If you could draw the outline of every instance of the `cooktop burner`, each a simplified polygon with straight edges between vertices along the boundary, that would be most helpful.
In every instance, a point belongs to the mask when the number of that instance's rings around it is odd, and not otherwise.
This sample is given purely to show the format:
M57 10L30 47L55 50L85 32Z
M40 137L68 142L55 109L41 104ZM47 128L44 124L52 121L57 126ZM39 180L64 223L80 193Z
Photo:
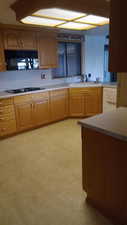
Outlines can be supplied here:
M40 90L44 90L46 88L40 87L25 87L27 88L23 88L17 89L7 90L6 92L14 94L28 92Z

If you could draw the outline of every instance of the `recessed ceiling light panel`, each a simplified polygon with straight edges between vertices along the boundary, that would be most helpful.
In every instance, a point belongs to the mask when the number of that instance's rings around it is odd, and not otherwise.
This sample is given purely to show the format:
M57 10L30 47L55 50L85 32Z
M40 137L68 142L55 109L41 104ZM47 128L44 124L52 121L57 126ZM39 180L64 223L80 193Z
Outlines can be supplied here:
M78 22L85 23L91 24L100 25L108 24L109 23L109 19L104 17L97 16L93 15L90 15L83 17L74 21Z
M21 20L22 23L29 24L37 25L48 26L52 27L57 26L57 25L62 23L63 22L64 24L64 21L54 19L40 18L41 17L27 16L29 17L25 17L25 18Z
M48 9L42 9L37 11L32 15L43 17L53 18L67 20L73 20L73 19L81 17L86 15L86 14L73 11L67 10L56 8L50 8Z
M84 24L72 22L70 22L56 26L59 28L71 29L76 30L86 30L91 29L97 27L92 25L86 24Z
M33 14L22 19L21 22L24 23L28 24L44 26L51 27L68 29L79 30L86 30L94 28L97 26L107 24L109 23L109 19L107 18L102 17L93 15L90 15L83 13L67 10L56 8L51 8L49 9L41 9L37 11Z

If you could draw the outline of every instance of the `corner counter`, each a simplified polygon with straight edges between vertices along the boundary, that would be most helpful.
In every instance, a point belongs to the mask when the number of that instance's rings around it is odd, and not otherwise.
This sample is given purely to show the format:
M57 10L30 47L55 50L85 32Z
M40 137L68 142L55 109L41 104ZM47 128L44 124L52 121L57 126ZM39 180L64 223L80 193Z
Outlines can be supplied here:
M91 118L78 121L82 129L82 178L83 188L87 195L87 201L95 207L104 215L111 219L115 224L119 224L123 225L127 224L127 174L127 108L119 108L114 111L103 114L98 115Z

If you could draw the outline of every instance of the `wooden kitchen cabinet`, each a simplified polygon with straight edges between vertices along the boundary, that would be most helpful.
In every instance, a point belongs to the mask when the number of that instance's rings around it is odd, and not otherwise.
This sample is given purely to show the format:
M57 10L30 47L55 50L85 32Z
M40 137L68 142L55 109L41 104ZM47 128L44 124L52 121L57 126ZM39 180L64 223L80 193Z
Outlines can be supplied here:
M45 92L43 93L33 94L32 97L34 103L33 104L33 120L34 126L44 125L45 124L49 123L50 119L50 114L49 97L49 92Z
M38 45L38 50L39 64L39 68L41 69L56 68L58 66L58 62L57 47L57 42L56 37L47 37L39 36L37 41Z
M102 112L102 88L98 87L91 87L93 88L87 87L89 88L70 88L69 94L70 116L73 117L85 117L95 115Z
M13 103L13 99L11 98L7 98L9 99L4 99L0 100L0 137L6 136L11 134L16 133L16 125L15 112Z
M85 94L85 116L92 116L98 114L102 112L102 88L88 88L86 93Z
M7 70L6 69L5 59L4 54L3 40L2 34L0 32L0 72Z
M32 128L33 127L35 127L48 123L50 118L49 105L49 92L44 92L42 93L36 93L27 95L19 96L14 97L15 108L16 112L17 126L18 131L20 131Z
M21 48L25 50L36 50L37 48L37 44L36 39L35 32L29 31L22 31L21 34L21 38L20 36L21 42Z
M117 109L116 108L117 96L117 89L116 87L110 88L112 87L104 87L103 90L103 112L107 112L113 110Z
M35 34L34 32L30 31L14 30L16 29L12 30L11 29L9 30L4 30L3 35L4 33L4 48L7 50L32 50L37 49L36 39Z
M55 90L50 92L50 103L51 117L51 121L55 121L63 119L68 117L68 91L67 89L63 89L61 90Z
M72 95L71 93L69 104L70 112L70 116L73 117L83 117L84 115L84 95L83 95L79 93L73 93Z
M16 114L17 124L17 128L19 131L31 128L33 126L32 117L32 107L33 107L32 103L26 102L27 103L22 103L18 105L15 106Z
M110 31L109 35L110 39L109 60L109 71L112 72L127 72L127 64L126 60L127 46L127 32L125 28L126 26L126 16L127 2L126 0L120 1L122 0L112 0L110 3Z
M6 30L3 32L4 36L4 48L10 50L8 49L13 50L17 50L21 48L20 38L21 34L21 32L16 30Z
M21 96L18 96L14 97L15 110L16 114L17 128L18 131L20 131L28 129L32 127L33 125L33 117L32 112L33 108L32 97L31 95L25 95Z

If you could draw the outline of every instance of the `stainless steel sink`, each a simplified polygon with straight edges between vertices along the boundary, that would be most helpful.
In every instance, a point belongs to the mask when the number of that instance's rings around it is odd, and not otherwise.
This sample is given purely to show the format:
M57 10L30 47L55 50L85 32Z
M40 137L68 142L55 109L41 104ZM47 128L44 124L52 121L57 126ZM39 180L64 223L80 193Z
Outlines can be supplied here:
M84 87L95 86L102 85L100 83L90 82L81 82L79 83L72 83L68 85L71 87Z

